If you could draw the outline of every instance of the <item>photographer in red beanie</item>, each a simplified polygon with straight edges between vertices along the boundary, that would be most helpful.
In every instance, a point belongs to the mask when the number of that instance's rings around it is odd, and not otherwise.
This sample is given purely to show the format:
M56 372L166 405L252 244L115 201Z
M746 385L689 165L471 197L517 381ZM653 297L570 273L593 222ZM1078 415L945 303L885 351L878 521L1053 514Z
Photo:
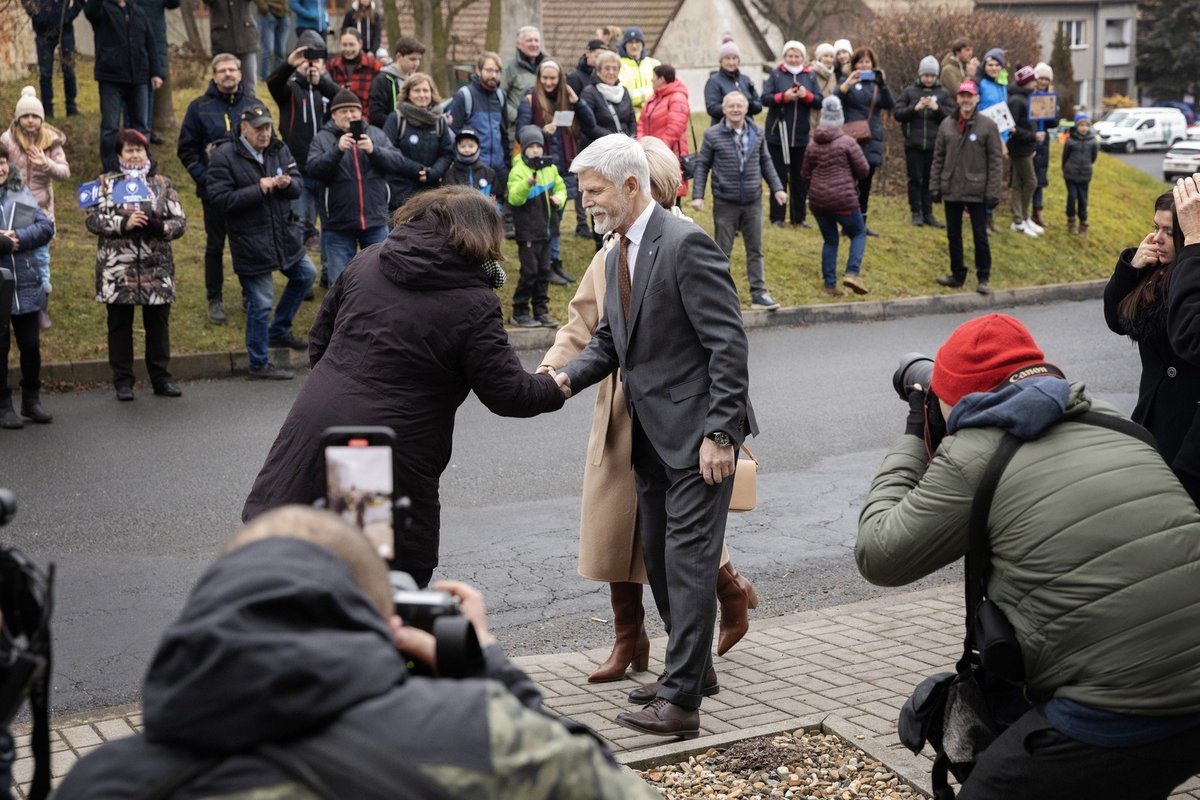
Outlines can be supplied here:
M1200 512L1153 447L1126 429L1124 417L1048 363L1028 330L1014 317L991 313L958 326L937 353L930 383L945 417L946 433L930 459L924 444L928 387L911 389L909 423L886 456L861 511L856 557L861 573L875 585L907 585L963 557L968 549L969 518L983 474L1007 433L1020 442L997 482L986 529L991 551L986 593L1012 624L1021 653L1030 708L980 754L958 797L962 800L1021 797L1165 798L1200 767Z

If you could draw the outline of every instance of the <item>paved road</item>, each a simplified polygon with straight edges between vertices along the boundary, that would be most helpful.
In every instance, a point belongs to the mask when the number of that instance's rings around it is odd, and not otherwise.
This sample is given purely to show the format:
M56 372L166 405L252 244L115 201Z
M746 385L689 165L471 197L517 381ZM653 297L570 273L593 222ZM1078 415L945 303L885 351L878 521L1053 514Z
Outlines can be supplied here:
M4 539L59 565L59 603L56 619L55 708L63 713L134 701L158 635L218 547L236 527L243 498L301 382L267 385L231 380L188 384L180 401L140 394L136 403L116 403L108 390L49 397L55 423L0 436L5 457L0 482L16 491L21 508ZM769 616L880 595L858 577L851 554L860 500L888 442L901 431L905 409L889 386L899 353L915 350L931 354L964 314L885 322L753 331L751 335L753 396L764 435L752 444L763 464L758 510L732 518L728 543L737 565L754 580L764 600L754 616ZM592 399L590 390L558 413L534 420L496 419L471 397L459 412L454 458L442 481L443 519L442 574L472 581L486 590L494 628L516 655L581 649L605 643L611 628L588 618L609 616L606 589L576 576L578 494ZM1099 394L1130 410L1136 393L1137 355L1130 343L1106 331L1097 301L1025 308L1017 311L1056 362ZM957 577L951 571L922 584L936 585Z
M1163 176L1162 164L1166 150L1154 150L1150 151L1142 151L1134 154L1112 153L1115 157L1157 179L1162 180Z

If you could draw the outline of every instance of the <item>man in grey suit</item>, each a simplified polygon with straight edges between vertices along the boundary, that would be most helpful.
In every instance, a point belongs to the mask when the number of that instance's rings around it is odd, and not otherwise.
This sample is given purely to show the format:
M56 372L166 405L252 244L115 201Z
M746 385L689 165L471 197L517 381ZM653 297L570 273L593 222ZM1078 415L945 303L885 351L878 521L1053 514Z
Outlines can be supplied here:
M643 733L692 739L699 735L699 708L703 697L718 690L710 649L717 609L715 588L738 448L746 436L758 433L748 395L747 341L727 257L699 226L670 214L650 198L649 170L642 148L631 138L615 133L597 140L573 161L585 207L593 216L597 233L616 232L620 243L607 255L604 315L588 347L555 375L566 396L620 370L632 420L632 456L638 499L638 524L653 595L669 635L664 672L658 681L630 694L631 700L648 703L641 711L619 714L618 723Z

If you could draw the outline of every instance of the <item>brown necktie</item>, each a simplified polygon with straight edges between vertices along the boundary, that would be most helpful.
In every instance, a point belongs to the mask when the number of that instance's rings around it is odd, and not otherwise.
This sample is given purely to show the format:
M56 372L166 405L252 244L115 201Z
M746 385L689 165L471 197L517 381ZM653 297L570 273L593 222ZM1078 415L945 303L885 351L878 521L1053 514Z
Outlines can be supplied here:
M625 322L628 324L631 293L631 279L628 258L628 252L630 241L626 235L620 236L619 251L618 276L619 291Z

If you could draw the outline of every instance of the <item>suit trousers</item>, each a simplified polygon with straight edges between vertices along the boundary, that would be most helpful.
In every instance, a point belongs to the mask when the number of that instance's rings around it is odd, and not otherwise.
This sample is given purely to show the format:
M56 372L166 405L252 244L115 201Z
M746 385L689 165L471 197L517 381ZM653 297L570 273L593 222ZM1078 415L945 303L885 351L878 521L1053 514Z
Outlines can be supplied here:
M138 306L131 304L107 304L107 317L109 361L113 374L113 384L117 387L133 387L135 380L133 369L134 357L133 324L135 312ZM157 387L172 377L169 371L170 353L169 322L170 304L141 305L143 327L145 331L145 362L152 385Z
M687 709L697 709L701 706L704 674L712 665L712 641L717 611L716 582L733 484L732 477L712 486L706 485L696 466L678 470L663 462L642 428L635 411L632 423L632 456L638 500L637 523L642 542L644 560L655 602L668 634L664 673L658 696Z

